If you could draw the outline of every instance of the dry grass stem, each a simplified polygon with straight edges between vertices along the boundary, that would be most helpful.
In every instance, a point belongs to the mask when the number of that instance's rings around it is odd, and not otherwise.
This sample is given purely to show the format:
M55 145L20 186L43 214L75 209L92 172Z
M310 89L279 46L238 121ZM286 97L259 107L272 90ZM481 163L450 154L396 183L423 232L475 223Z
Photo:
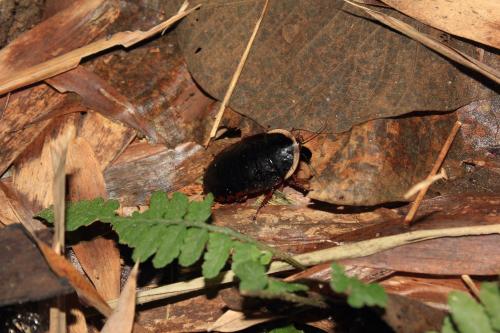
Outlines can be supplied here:
M368 14L380 22L419 42L429 48L450 59L487 77L497 83L500 83L500 72L493 68L462 52L444 44L419 31L410 25L383 13L376 11L348 0L344 0L344 1L356 7L364 10Z
M13 90L41 81L70 70L77 67L83 58L119 45L127 48L154 35L163 31L173 24L200 7L200 4L188 10L180 12L170 18L147 31L127 31L117 33L108 38L102 38L92 43L31 67L15 72L14 74L10 73L8 77L2 77L0 73L0 96Z
M52 164L54 168L53 196L54 200L54 214L55 218L54 227L54 235L52 247L57 255L64 253L65 235L65 180L66 176L65 169L68 146L75 134L75 128L70 126L51 147ZM56 298L56 305L50 308L50 333L66 333L66 305L64 295Z
M462 124L458 121L456 121L437 158L432 169L427 178L429 179L436 175L442 164L453 142L456 135ZM414 218L419 207L421 203L424 198L427 191L432 182L428 182L428 186L423 187L418 194L409 211L404 220L405 224L409 225Z
M411 231L406 233L372 239L354 243L337 246L335 247L298 255L293 257L296 260L307 266L311 266L330 261L366 256L399 246L431 239L446 237L459 237L475 235L500 234L500 224L490 224L492 225L448 228L442 229ZM207 286L205 278L201 277L184 282L180 282L148 290L141 291L137 293L137 302L140 304L168 298L203 289L207 287L213 287L213 285ZM293 269L292 265L282 262L273 262L268 273L274 273ZM234 274L231 270L221 273L218 277L219 284L225 284L233 282ZM113 306L117 301L113 300L107 303Z
M429 177L422 181L416 184L405 193L404 196L405 199L409 199L418 192L425 188L429 188L432 184L438 180L443 179L447 179L447 175L445 169L441 167L441 171L437 174L433 176Z
M205 148L209 145L211 139L216 135L217 131L225 110L226 106L230 99L238 81L247 59L256 36L260 27L262 21L267 10L269 0L265 0L265 2L260 16L257 21L251 36L244 52L230 82L229 86L217 113L212 129L209 136L205 142Z

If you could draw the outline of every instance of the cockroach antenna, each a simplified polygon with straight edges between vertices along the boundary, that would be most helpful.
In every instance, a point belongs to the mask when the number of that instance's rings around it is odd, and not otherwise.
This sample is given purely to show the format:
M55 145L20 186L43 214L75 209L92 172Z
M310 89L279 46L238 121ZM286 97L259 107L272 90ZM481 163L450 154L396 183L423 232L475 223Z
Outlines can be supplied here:
M305 144L305 143L309 142L321 134L325 133L324 130L326 129L327 125L327 123L325 122L318 131L313 131L301 128L294 128L289 132L293 133L295 131L305 131L313 133L310 137L304 140L303 141L301 137L299 137L297 139L301 145Z

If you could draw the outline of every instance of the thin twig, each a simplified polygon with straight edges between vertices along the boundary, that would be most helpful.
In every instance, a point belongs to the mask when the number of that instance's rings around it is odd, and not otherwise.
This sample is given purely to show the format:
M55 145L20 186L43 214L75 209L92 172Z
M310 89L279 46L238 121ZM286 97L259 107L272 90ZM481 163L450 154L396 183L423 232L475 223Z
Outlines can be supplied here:
M458 131L462 125L460 121L456 121L437 158L432 169L427 178L431 178L436 175L442 164L449 150ZM412 222L421 203L428 189L431 184L429 184L422 188L418 194L409 211L404 220L404 223L408 225Z
M475 297L479 300L480 298L480 292L476 285L472 280L469 275L461 275L461 278L466 285L471 291Z
M51 148L51 154L54 178L53 181L53 190L54 212L55 219L54 226L54 234L52 246L53 250L59 255L64 254L65 236L65 166L67 158L67 152L69 143L75 133L75 127L70 127L60 136L58 141L54 142ZM66 333L66 304L64 296L56 297L55 306L50 308L50 333Z
M256 36L262 21L267 10L269 0L265 0L265 2L260 16L257 21L251 36L246 47L246 48L234 73L230 83L223 100L220 106L216 116L215 121L209 136L205 143L205 147L208 147L211 139L215 136L220 123L222 118L227 104L232 95L247 59Z

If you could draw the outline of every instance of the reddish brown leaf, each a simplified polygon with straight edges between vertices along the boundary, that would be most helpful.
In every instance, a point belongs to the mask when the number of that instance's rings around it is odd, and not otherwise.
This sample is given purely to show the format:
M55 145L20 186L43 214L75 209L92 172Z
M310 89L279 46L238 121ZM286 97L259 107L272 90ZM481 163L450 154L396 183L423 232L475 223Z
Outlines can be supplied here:
M121 272L120 255L114 240L108 239L102 237L98 237L87 241L82 241L72 247L83 269L94 285L99 293L107 300L118 298L120 291L120 276ZM87 141L82 138L76 138L69 148L68 157L67 172L69 173L68 190L70 200L74 201L95 199L99 197L103 198L107 198L104 180L100 165L96 159L95 155Z
M73 265L64 258L57 254L49 247L41 241L37 241L38 246L42 252L47 262L53 271L59 276L67 279L70 284L75 288L80 298L98 310L102 314L107 318L112 312L112 310L102 297L88 281L75 269Z
M312 160L312 165L317 174L311 181L312 191L308 194L310 198L340 205L375 205L392 201L406 201L403 194L418 182L426 178L454 122L454 114L438 116L407 117L395 119L381 119L368 122L354 127L348 132L337 135L324 135L307 145L313 153Z

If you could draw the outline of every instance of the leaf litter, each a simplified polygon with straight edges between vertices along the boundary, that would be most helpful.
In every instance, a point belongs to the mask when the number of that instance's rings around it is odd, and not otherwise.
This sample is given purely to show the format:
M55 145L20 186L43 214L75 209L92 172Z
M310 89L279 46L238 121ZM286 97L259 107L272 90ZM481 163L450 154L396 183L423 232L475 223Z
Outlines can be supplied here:
M498 285L494 281L498 272L498 181L498 109L496 91L498 54L424 26L425 23L464 37L423 12L422 24L383 6L367 11L427 46L484 75L486 79L440 57L423 46L370 20L339 0L308 5L304 1L261 2L198 2L188 7L177 1L162 4L124 2L121 6L96 0L77 11L69 5L50 7L45 18L4 50L1 65L13 67L2 78L8 93L0 98L2 110L2 191L8 199L0 210L0 225L21 222L33 231L30 213L48 208L37 215L44 221L55 220L50 205L62 201L49 194L52 183L66 173L66 233L71 263L37 240L55 274L68 279L80 298L108 318L118 290L134 260L148 277L137 281L138 292L128 284L122 291L129 299L119 321L125 331L163 330L182 331L219 329L233 331L265 322L269 329L296 332L296 327L273 323L293 313L312 313L307 306L327 308L341 304L386 306L384 319L393 331L452 330L466 333L471 325L498 331ZM298 128L301 135L326 125L326 130L305 145L312 152L306 187L285 187L286 200L263 209L253 223L254 199L230 205L215 204L202 193L200 179L211 158L238 138L216 138L206 149L202 147L221 126L226 134L244 137L270 128ZM45 67L52 71L42 75L37 68L66 59L68 52L116 39L115 31L163 30L162 22L172 22L184 14L182 21L163 35L152 38L127 51L113 49L71 62L71 67ZM226 304L223 299L211 300L203 296L207 287L224 287L237 281L243 299L260 299L261 307L234 310L224 328L215 324ZM40 57L10 55L30 41L43 45L49 30L73 22L83 22L77 39L56 39L58 53L40 47ZM76 138L68 146L68 166L53 177L49 149L67 128L77 129ZM300 328L342 326L343 318L326 314ZM341 260L348 275L331 284L334 290L348 293L343 297L324 287L342 270L328 262ZM81 305L71 308L93 328L102 327L102 318L91 317ZM289 271L293 266L311 268L283 281L266 273ZM481 282L479 301L451 290L467 291L461 278L471 286ZM417 202L408 206L404 193L423 180ZM236 72L241 78L226 89L246 45L246 64ZM202 295L186 299L188 307L171 298L197 291ZM33 234L37 239L53 228L47 223ZM98 21L88 21L83 12L97 13ZM137 304L155 302L147 308L133 308L137 296ZM449 179L432 177L442 168ZM364 314L360 321L383 323ZM474 313L474 320L465 321L463 313ZM449 305L451 316L446 318L442 309ZM63 37L74 32L55 29ZM262 25L254 30L260 12ZM253 32L253 44L244 44ZM385 2L404 12L397 3ZM47 80L24 88L24 84ZM356 319L347 325L354 330ZM428 320L415 322L420 315ZM265 320L251 319L261 314ZM380 285L365 285L378 280Z

